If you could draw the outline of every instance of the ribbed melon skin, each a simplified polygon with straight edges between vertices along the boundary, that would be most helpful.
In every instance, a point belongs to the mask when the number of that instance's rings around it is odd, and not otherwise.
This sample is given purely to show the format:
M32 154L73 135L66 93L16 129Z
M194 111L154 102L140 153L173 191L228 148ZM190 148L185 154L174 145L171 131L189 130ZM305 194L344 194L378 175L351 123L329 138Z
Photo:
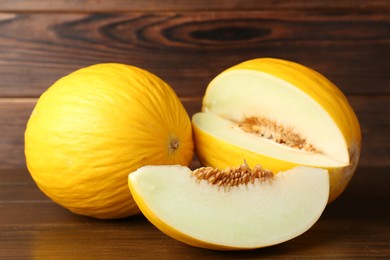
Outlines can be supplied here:
M136 67L122 64L112 63L108 64L99 64L78 70L58 80L40 97L29 119L25 134L25 151L27 166L32 177L41 190L54 201L75 213L104 219L125 217L139 212L132 198L127 185L127 175L143 165L176 164L189 165L193 156L193 144L190 118L173 90L162 80L152 73Z

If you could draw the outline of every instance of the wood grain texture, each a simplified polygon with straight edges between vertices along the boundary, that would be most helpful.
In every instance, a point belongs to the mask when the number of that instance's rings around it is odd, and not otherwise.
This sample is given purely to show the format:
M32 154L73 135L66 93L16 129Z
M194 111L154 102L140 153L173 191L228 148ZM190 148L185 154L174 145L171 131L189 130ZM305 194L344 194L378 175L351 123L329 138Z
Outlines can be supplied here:
M389 208L384 206L390 203L387 184L390 180L389 167L360 167L344 194L337 200L326 208L319 221L306 233L286 243L263 249L239 252L223 252L200 249L185 245L170 238L155 228L142 216L131 217L122 220L102 221L73 214L52 202L41 194L25 170L1 170L0 175L0 233L0 259L73 259L81 257L85 259L246 259L300 259L304 258L349 259L361 258L368 259L390 257L390 228L388 221L390 214Z
M360 165L365 166L371 165L380 166L390 166L390 122L388 115L390 108L390 95L385 96L377 96L368 98L360 96L353 96L349 98L352 106L356 112L361 124L363 139ZM0 120L3 124L0 124L0 159L1 163L0 168L25 168L24 151L24 131L30 114L35 104L36 99L16 99L0 100ZM201 110L201 98L181 98L184 106L190 116Z
M37 0L0 0L0 11L17 11L21 12L42 11L93 12L104 12L111 11L115 12L144 11L183 11L188 10L192 11L229 10L263 10L267 9L280 10L289 10L294 9L303 10L307 9L324 10L342 10L381 11L384 9L389 9L388 1L384 0L345 0L341 1L335 0L326 1L318 0L313 0L309 1L303 0L248 0L244 1L240 0L215 0L211 1L207 0L164 1L152 0L113 0L109 1L97 0Z
M37 97L57 79L81 67L102 62L118 62L130 64L149 70L164 79L175 89L179 96L202 96L210 80L223 70L244 60L261 57L274 57L296 61L313 68L324 74L337 85L348 95L377 94L390 94L390 75L387 62L390 58L390 22L389 15L377 13L291 11L225 11L223 12L186 12L152 13L136 12L120 14L116 13L87 14L81 13L4 13L0 15L0 97Z
M289 259L317 258L332 259L390 259L390 200L388 187L390 166L390 72L388 62L390 58L390 2L386 0L285 0L191 0L183 1L131 0L55 0L0 0L0 259ZM26 123L38 97L57 79L81 67L103 62L121 62L147 69L164 79L176 90L190 116L200 110L202 97L209 81L223 70L242 61L258 57L276 57L295 61L316 69L336 84L347 96L355 110L361 124L363 139L361 159L356 173L344 194L327 208L319 221L305 234L286 243L258 250L241 252L221 252L199 249L185 245L166 236L155 228L142 216L112 221L103 221L75 215L50 201L37 187L26 169L23 148ZM200 163L195 158L191 167L199 167Z

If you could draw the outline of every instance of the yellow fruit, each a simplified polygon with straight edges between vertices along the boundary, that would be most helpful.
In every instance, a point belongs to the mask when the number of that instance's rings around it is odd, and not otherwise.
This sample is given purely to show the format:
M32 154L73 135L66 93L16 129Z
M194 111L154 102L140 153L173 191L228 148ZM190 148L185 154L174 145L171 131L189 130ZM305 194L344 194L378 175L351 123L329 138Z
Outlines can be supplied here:
M193 172L185 166L145 166L129 175L129 187L137 204L145 216L160 230L173 238L193 246L221 250L238 250L259 248L281 243L298 236L308 230L320 217L327 203L329 194L329 179L327 171L322 169L305 167L297 167L291 170L275 174L257 167L251 169L244 164L239 167L227 169L223 171L211 168L200 168Z
M202 112L194 115L192 119L196 151L200 161L204 165L222 168L239 164L245 159L250 166L258 164L275 172L284 171L300 165L324 168L328 170L331 184L329 202L333 200L342 193L356 169L360 153L361 139L360 127L356 115L342 92L326 78L314 70L293 62L278 59L262 58L247 61L232 67L223 72L210 82L203 100Z
M140 212L132 198L127 185L127 174L144 165L178 164L187 165L191 162L193 154L193 146L191 124L189 117L174 91L163 81L151 73L136 67L113 63L111 64L99 64L78 70L58 80L40 97L29 119L25 134L25 153L28 170L40 189L55 202L75 213L104 219L125 217Z

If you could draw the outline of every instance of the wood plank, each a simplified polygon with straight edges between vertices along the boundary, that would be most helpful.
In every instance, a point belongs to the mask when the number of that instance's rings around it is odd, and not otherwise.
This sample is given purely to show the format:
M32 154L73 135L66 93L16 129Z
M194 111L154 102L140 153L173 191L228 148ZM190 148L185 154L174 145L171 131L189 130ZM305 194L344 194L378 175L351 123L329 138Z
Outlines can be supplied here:
M360 167L344 194L337 200L328 206L318 222L308 231L302 235L288 242L271 247L252 251L230 252L222 252L199 249L178 242L165 235L154 227L142 216L137 216L119 220L102 221L73 214L48 200L32 204L26 193L26 202L22 203L13 196L0 196L0 234L0 258L11 259L37 258L42 259L64 259L75 258L124 259L132 258L147 259L258 259L287 258L300 259L310 257L333 259L337 258L346 259L363 258L368 259L390 257L390 228L388 221L390 214L390 208L384 206L390 203L387 184L390 182L389 167ZM23 194L26 187L16 183L14 186L15 192ZM29 175L25 170L12 170L12 176ZM0 185L4 173L0 170Z
M89 0L80 1L78 0L12 0L14 1L0 0L0 11L17 11L21 12L42 11L60 11L81 12L85 11L92 12L105 12L109 11L116 12L125 12L137 10L144 11L178 11L189 10L193 11L228 10L264 10L268 9L279 10L305 9L348 10L360 10L365 11L389 9L389 2L385 0L359 0L329 1L313 0L309 1L301 0L276 1L272 0L249 0L245 1L235 0L215 0L211 1L205 0L190 0L182 1L134 0L130 1L126 0L113 0L109 1Z
M305 11L270 11L180 12L154 13L136 12L119 14L49 13L4 13L0 15L0 97L37 97L57 79L81 67L102 62L119 62L134 65L148 70L156 74L168 82L180 96L202 96L209 81L223 70L244 60L260 57L275 57L296 61L313 68L324 74L344 91L348 95L373 94L390 94L390 76L387 62L390 58L390 22L389 15L379 13L319 12Z
M36 100L14 100L0 100L0 168L19 167L25 165L24 150L24 132L28 118L32 110Z
M350 96L349 99L353 108L354 108L361 124L363 139L360 165L364 166L371 165L381 166L390 165L390 158L389 154L390 148L390 123L388 116L390 109L390 95L385 96L373 96L369 97L361 96ZM0 134L0 160L1 164L0 168L25 168L24 150L24 139L23 137L26 123L36 101L36 99L0 99ZM201 107L201 98L182 98L183 103L190 116L199 111Z
M6 259L10 257L14 259L78 259L83 258L87 255L89 259L208 259L300 259L308 258L341 259L349 259L362 258L366 259L389 258L388 226L386 220L381 219L364 227L364 220L355 219L338 221L331 220L324 218L319 220L314 227L301 236L285 243L271 247L252 251L221 252L201 249L188 246L172 239L162 233L144 219L132 219L118 224L106 225L91 223L80 226L64 225L58 224L50 226L46 226L11 228L4 227L0 229L3 234L0 239L0 257Z

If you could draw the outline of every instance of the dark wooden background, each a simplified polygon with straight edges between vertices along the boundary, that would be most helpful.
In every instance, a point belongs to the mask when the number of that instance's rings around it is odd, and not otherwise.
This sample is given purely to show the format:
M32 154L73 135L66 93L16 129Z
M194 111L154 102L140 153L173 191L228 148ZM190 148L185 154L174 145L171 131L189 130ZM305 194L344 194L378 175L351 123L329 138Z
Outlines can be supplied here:
M58 0L0 0L0 259L36 258L61 259L86 258L185 259L235 259L324 257L329 258L390 257L389 199L390 139L390 0L291 1L259 0L142 1ZM347 96L361 123L363 138L361 160L355 177L345 193L328 207L318 223L304 235L285 244L253 251L223 253L189 247L167 237L153 227L141 216L115 221L101 221L74 215L51 202L38 190L27 172L23 152L23 133L30 113L40 94L59 78L78 68L102 62L121 62L147 69L164 79L175 89L190 115L200 110L201 99L209 81L224 69L242 61L258 57L274 57L296 61L319 71L336 84Z

